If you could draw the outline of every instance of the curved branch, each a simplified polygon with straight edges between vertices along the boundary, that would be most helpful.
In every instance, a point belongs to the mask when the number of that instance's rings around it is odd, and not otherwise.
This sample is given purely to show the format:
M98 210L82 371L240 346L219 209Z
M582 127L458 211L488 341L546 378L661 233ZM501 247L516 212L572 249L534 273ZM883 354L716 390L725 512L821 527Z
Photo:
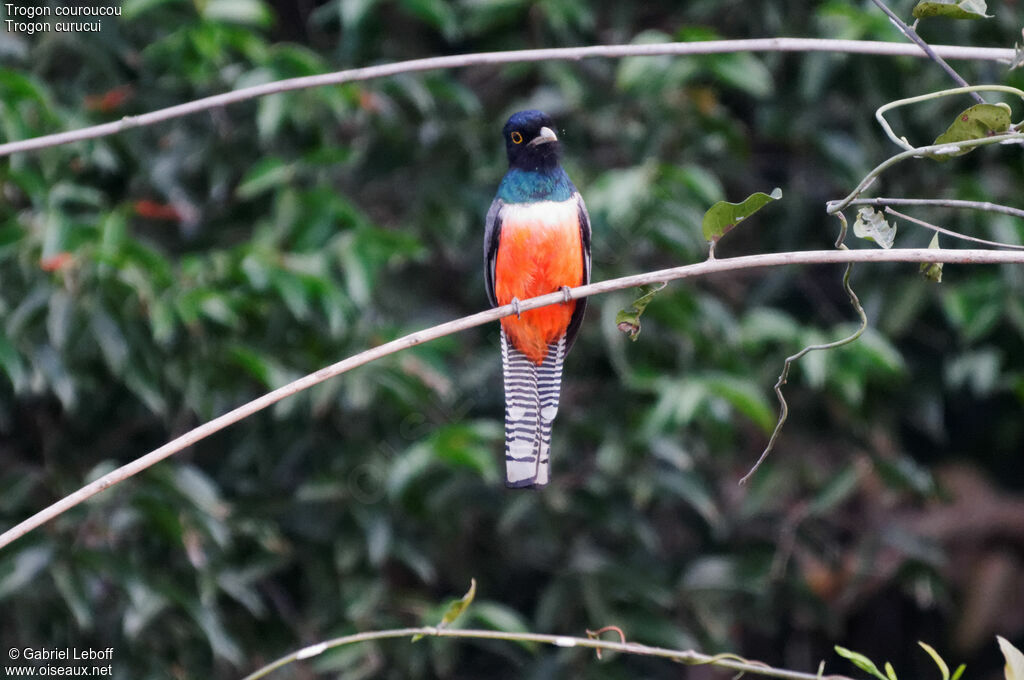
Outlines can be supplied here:
M493 52L426 58L277 81L208 97L135 116L127 116L118 121L80 129L0 144L0 157L109 135L267 95L303 89L386 77L404 73L471 66L556 60L576 60L595 57L618 58L631 56L696 55L736 52L831 52L891 56L926 56L914 45L876 41L789 38L729 40L681 43L614 45ZM932 46L935 53L954 59L1012 62L1015 55L1012 49L951 46Z
M423 343L491 322L515 313L512 305L506 305L448 322L404 336L345 359L289 383L201 425L135 460L93 481L16 525L0 535L1 548L95 495L235 423L286 398L326 380L383 357ZM829 264L863 262L935 262L965 264L1001 263L1006 264L1024 264L1024 252L975 249L951 250L920 249L805 251L762 254L712 260L594 283L569 290L570 298L577 299L638 286L731 271L800 264ZM525 311L562 302L566 299L560 291L519 302L519 310Z
M500 631L427 627L418 627L361 633L337 638L315 644L283 657L247 676L243 680L257 680L292 662L315 657L330 649L346 645L376 640L400 638L437 637L501 640L546 644L564 648L580 647L662 658L689 665L709 665L736 671L741 674L749 673L786 680L852 680L845 676L816 673L807 673L777 668L729 654L709 655L687 650L677 650L634 643L605 641L599 639L531 633L520 633Z

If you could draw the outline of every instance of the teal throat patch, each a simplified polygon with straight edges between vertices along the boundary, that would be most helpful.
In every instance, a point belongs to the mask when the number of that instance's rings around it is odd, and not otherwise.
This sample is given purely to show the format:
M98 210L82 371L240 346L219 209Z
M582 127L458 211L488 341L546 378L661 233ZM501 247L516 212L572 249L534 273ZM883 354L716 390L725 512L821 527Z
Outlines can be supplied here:
M575 193L575 187L560 166L547 170L532 171L513 168L507 172L498 188L497 197L506 203L527 203L546 200L551 201L566 201Z

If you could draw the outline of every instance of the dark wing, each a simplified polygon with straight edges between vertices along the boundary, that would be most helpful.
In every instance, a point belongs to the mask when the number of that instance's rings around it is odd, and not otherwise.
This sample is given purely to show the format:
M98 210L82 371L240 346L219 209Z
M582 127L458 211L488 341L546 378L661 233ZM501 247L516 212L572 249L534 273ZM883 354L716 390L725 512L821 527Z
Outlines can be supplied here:
M484 243L484 269L486 294L492 307L498 306L495 291L495 269L502 222L500 213L505 203L496 197L492 203L486 217L486 223ZM589 252L587 258L589 264Z
M583 283L588 284L591 279L591 229L589 215L581 195L577 192L573 195L577 203L582 245L583 269ZM587 298L583 298L576 301L576 306L566 333L566 354L571 348L577 335L584 316L587 304Z

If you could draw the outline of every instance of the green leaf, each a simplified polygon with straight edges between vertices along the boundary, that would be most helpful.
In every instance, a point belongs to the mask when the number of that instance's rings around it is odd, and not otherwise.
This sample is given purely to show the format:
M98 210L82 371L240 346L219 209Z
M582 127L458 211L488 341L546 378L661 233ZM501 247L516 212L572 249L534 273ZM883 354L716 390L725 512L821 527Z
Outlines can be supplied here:
M35 363L50 388L66 408L70 409L74 407L77 401L77 387L73 375L69 372L62 356L49 345L43 345L37 349Z
M250 199L265 192L278 189L282 186L286 185L295 177L295 169L294 165L284 163L278 158L268 158L259 162L248 171L236 190L237 196L242 199Z
M500 436L500 431L488 432L489 425L482 423L473 424L455 423L441 428L431 439L431 445L438 458L452 465L463 466L474 471L486 480L499 481L500 474L494 458L490 453L488 446L491 441L497 440Z
M1006 294L1003 287L998 281L978 279L964 284L955 289L946 291L941 300L943 310L953 326L967 342L973 343L991 333L1005 313L1005 304Z
M0 495L0 512L11 515L16 514L29 504L32 493L38 493L41 475L31 474L26 474L23 469L14 469L6 472L0 476L0 488L4 489L4 493Z
M906 370L906 364L903 357L899 351L889 340L885 335L869 327L854 346L850 348L852 355L857 357L859 370L868 371L876 374L882 372L895 374ZM843 325L844 331L851 327Z
M706 385L709 393L722 398L734 408L752 420L766 432L770 432L775 425L776 417L771 407L757 384L750 380L727 375L716 375L706 379Z
M960 142L981 139L1005 132L1010 128L1012 110L1005 102L995 104L978 104L960 113L946 131L934 140L934 145L953 145L948 153L931 153L930 157L941 161L953 156L960 156L970 152L971 148L964 149L954 146Z
M81 627L87 629L93 625L94 618L92 613L93 609L85 588L79 578L65 564L56 564L51 571L52 578L57 589L68 608L74 616L76 623Z
M786 342L796 342L800 329L799 325L789 316L778 309L759 307L752 309L746 313L741 322L741 338L743 344L752 348L759 348L767 343Z
M966 668L966 664L961 663L953 673L950 680L960 680L961 677Z
M273 94L260 99L256 119L259 136L265 140L274 138L284 124L293 99L283 94Z
M124 209L111 212L102 222L101 227L101 236L100 243L102 252L109 255L115 254L121 249L127 238L127 222Z
M90 322L90 327L94 337L108 366L115 375L120 375L129 356L129 343L115 321L103 310L96 310Z
M15 346L0 329L0 367L7 375L16 391L20 389L25 379L25 372L21 358Z
M661 474L658 484L674 496L682 500L698 513L713 527L720 526L721 522L721 514L712 493L703 479L692 473L682 471L678 473Z
M641 294L628 309L621 310L617 313L615 321L618 329L627 334L630 340L636 341L641 330L640 317L656 294L666 286L666 281L659 284L641 286Z
M183 4L182 0L123 0L121 7L122 11L122 17L127 21L133 20L144 14L145 14L162 5L169 4Z
M753 194L740 203L731 203L724 201L720 201L713 205L705 214L703 220L703 233L706 240L715 243L742 221L746 219L765 205L772 201L781 199L782 193L780 188L774 188L770 195L760 192Z
M1006 680L1024 680L1024 654L1007 640L1001 636L997 636L997 640L1001 650L1006 660L1005 671Z
M273 388L271 384L271 370L268 359L257 351L241 345L236 344L229 348L229 353L232 359L250 375L261 382L265 386Z
M939 262L925 262L920 264L920 271L927 280L937 283L941 283L942 279L943 263ZM939 234L935 233L928 246L929 249L940 249L939 242Z
M475 597L476 589L476 583L475 578L471 578L471 584L469 589L465 595L460 599L450 604L437 627L441 628L446 627L455 622L463 613L472 602Z
M122 627L126 636L131 640L137 640L151 621L169 606L168 598L141 580L133 578L122 586L128 597L128 601L122 623Z
M438 30L449 40L457 38L459 34L459 23L451 4L441 0L402 0L402 6L425 22Z
M239 321L239 317L231 307L230 302L227 297L218 293L208 292L202 296L199 302L199 308L204 316L209 319L227 326L236 326Z
M74 307L70 296L64 289L56 289L50 297L46 325L49 339L52 345L59 350L64 348L69 336L72 327Z
M897 680L897 677L894 668L891 663L887 661L884 666L887 677L891 680Z
M497 603L484 601L475 603L472 610L472 618L487 628L504 632L521 633L528 633L531 629L528 622L515 610L505 605ZM537 643L526 641L516 641L528 651L536 651Z
M986 12L987 8L985 0L937 0L922 0L913 8L912 15L917 19L936 17L942 17L956 19L968 19L991 18Z
M734 54L714 55L708 59L710 69L718 79L728 85L739 89L756 98L764 98L772 94L774 88L773 75L772 71L767 68L757 56L749 53L732 53Z
M270 277L272 286L280 296L288 310L299 320L307 318L311 311L310 301L307 295L307 291L300 276L286 270L275 270L270 272Z
M940 671L943 680L949 680L950 676L948 666L934 648L927 644L921 641L918 641L919 646L930 655L938 667Z
M239 24L265 27L270 25L272 21L272 13L261 0L208 0L202 11L203 19Z
M872 675L880 680L890 680L887 676L883 674L871 660L863 655L837 645L834 650L841 656L847 659L856 666L862 670Z
M472 602L475 596L476 590L476 583L475 578L471 578L470 588L464 596L458 600L453 601L448 607L442 617L441 621L437 624L437 628L444 628L449 626L457 620L462 615ZM417 634L412 638L412 642L416 642L424 637L422 634Z
M854 235L859 238L874 242L884 249L888 249L892 247L896 233L896 226L886 221L881 213L870 207L863 207L858 212L854 225Z
M10 226L0 226L0 254L5 249L10 248L14 250L27 233L26 230L19 225L12 225Z
M374 7L378 4L378 0L342 0L339 4L339 13L343 26L347 29L355 28L364 21Z
M213 608L194 606L188 608L193 619L205 635L206 639L215 657L225 660L237 665L242 662L244 656L241 648L228 631L219 612Z
M191 501L193 505L212 517L219 518L224 517L229 511L229 507L222 499L218 488L213 480L197 467L190 465L183 465L171 471L170 483L176 490Z
M46 546L39 546L26 549L13 555L7 555L5 560L0 563L0 601L25 588L30 588L32 583L43 570L50 566L53 556L53 548Z
M827 513L837 507L851 497L858 488L860 479L860 474L856 465L848 465L837 474L832 475L830 479L818 493L808 507L808 515L812 516Z
M151 411L156 414L162 414L167 412L167 404L160 386L158 386L156 378L148 371L143 369L138 363L129 362L125 364L125 371L123 379L127 387L142 400Z
M701 71L698 61L674 59L669 55L627 57L620 60L616 73L616 86L625 91L640 95L649 95L653 92L657 92L668 87L682 87ZM661 31L651 29L640 32L632 39L631 44L661 44L673 41L673 37Z
M622 229L637 218L654 199L652 189L657 181L657 164L650 162L626 168L609 170L603 173L592 183L588 193L587 203L592 215L603 214L607 223Z

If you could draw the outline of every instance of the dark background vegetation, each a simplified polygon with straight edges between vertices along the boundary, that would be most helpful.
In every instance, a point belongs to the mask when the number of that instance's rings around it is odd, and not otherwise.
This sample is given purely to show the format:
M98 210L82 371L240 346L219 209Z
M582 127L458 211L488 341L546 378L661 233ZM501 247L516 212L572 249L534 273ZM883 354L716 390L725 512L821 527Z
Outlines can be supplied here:
M672 284L650 306L636 344L615 330L614 314L632 299L630 291L595 298L568 365L554 440L554 482L540 493L506 491L501 482L502 392L494 324L387 358L275 406L120 485L0 551L0 642L8 646L115 648L115 678L236 677L303 645L357 631L435 623L446 600L478 581L478 600L461 625L575 635L611 623L646 644L734 653L799 670L859 673L831 651L837 643L894 663L902 677L938 677L916 640L928 641L975 679L1002 677L995 633L1024 643L1024 268L947 266L941 286L926 282L912 265L859 266L852 277L872 324L858 344L803 360L787 387L794 411L774 454L746 488L736 484L766 443L777 408L770 390L785 358L805 344L842 336L854 321L834 265L744 272ZM591 207L596 280L703 259L700 217L713 201L781 187L786 195L721 243L719 256L831 247L838 223L823 210L894 150L871 118L878 104L951 85L935 65L924 60L829 54L739 54L472 67L278 95L106 138L2 159L0 170L0 525L8 527L98 475L273 387L388 339L484 308L481 256L483 217L506 164L499 131L510 112L542 107L557 119L568 170ZM102 122L257 83L408 58L486 50L670 40L787 36L901 40L877 9L865 2L583 2L579 0L342 0L266 4L258 0L123 0L123 15L95 34L0 35L0 136L6 141ZM307 679L329 669L348 678L705 678L714 672L653 660L502 643L401 640L346 648L274 676ZM906 162L884 176L875 194L986 200L1022 205L1020 148L990 147L949 163ZM987 22L926 22L920 31L930 42L1009 47L1020 37L1021 8L993 1ZM992 214L918 209L914 214L983 238L1022 242L1021 222ZM934 138L969 100L964 97L894 114L899 131L920 144ZM956 63L967 81L1024 85L1023 75L993 64ZM931 234L903 226L897 246L925 246Z

